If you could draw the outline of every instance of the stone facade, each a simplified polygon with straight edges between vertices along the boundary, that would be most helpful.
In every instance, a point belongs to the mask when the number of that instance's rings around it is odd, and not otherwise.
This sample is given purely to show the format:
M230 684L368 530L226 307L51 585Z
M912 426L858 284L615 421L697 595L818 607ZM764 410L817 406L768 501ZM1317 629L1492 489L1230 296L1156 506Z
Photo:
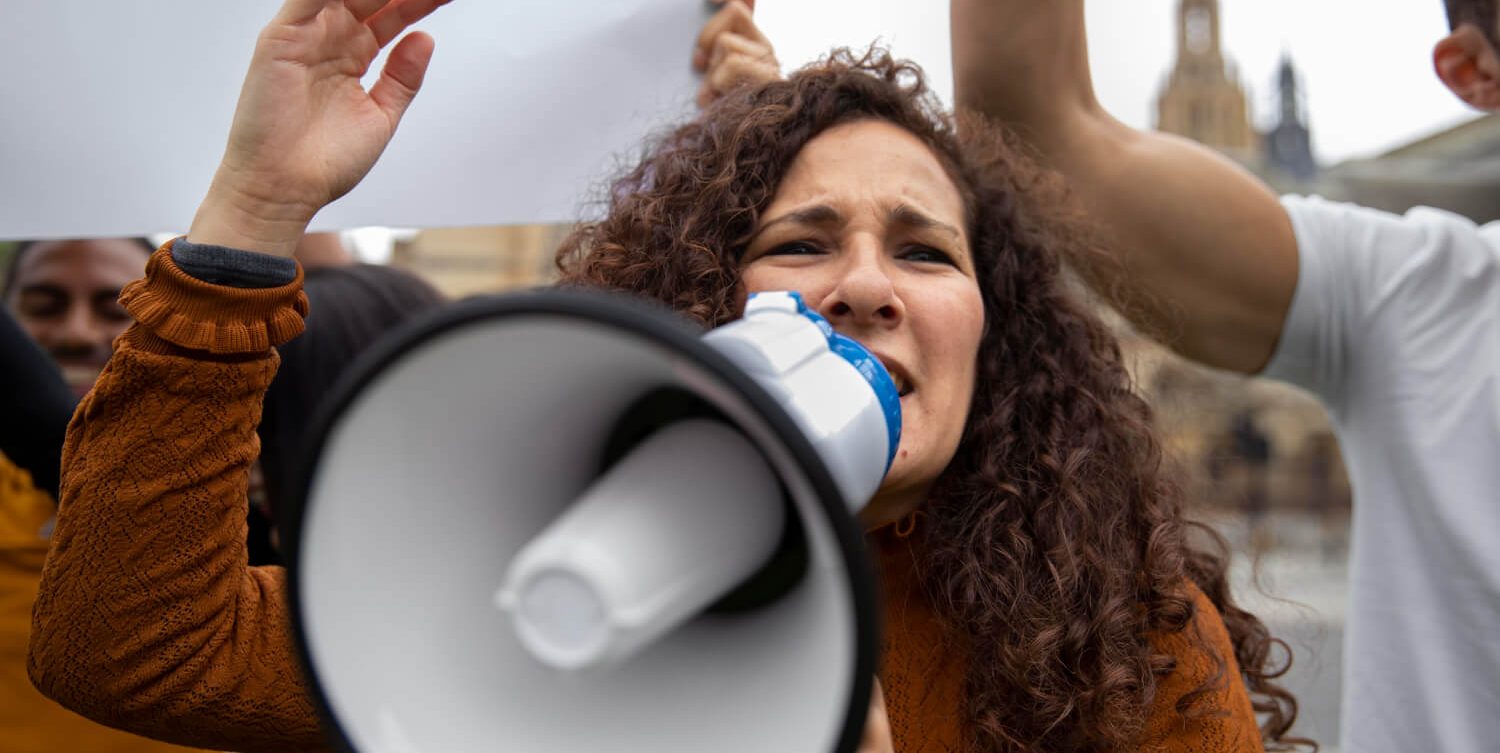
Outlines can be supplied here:
M1263 551L1275 545L1265 518L1272 511L1305 513L1325 522L1326 539L1343 539L1351 494L1334 436L1322 407L1311 397L1287 385L1219 372L1187 362L1164 347L1137 335L1115 317L1116 327L1139 391L1153 404L1163 442L1182 482L1189 507L1244 516L1253 550ZM1178 57L1158 102L1158 129L1200 142L1241 163L1281 190L1290 190L1317 175L1294 68L1287 58L1281 71L1282 105L1278 128L1263 136L1252 127L1247 96L1221 47L1220 10L1217 0L1181 0L1177 20Z
M451 298L459 298L476 294L494 293L546 284L555 279L554 252L570 229L569 225L522 225L506 226L432 229L422 231L411 239L397 244L392 252L391 265L417 273Z
M1186 137L1220 151L1245 164L1250 164L1257 158L1260 140L1250 121L1250 111L1246 93L1233 66L1225 57L1221 49L1220 10L1217 0L1181 0L1177 20L1177 59L1157 102L1157 129Z
M1327 192L1363 205L1398 213L1419 205L1436 207L1459 213L1481 223L1500 220L1500 115L1487 114L1435 133L1374 157L1346 162L1328 171L1333 190Z

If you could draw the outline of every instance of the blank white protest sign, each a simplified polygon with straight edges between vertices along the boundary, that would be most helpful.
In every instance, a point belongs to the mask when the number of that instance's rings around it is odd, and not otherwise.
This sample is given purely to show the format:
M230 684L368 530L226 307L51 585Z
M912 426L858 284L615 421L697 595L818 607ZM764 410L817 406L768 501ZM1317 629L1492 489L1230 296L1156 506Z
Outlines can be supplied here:
M426 227L570 221L590 212L589 203L608 195L602 185L638 156L647 135L692 116L698 78L690 67L693 39L716 7L704 0L455 0L418 25L438 40L426 83L384 156L360 186L317 216L316 229L379 225ZM0 31L0 152L0 239L141 234L186 229L220 158L242 79L259 29L276 13L278 0L5 0L6 19ZM758 12L768 35L780 45L785 68L796 67L836 43L863 45L880 35L906 55L938 43L942 59L926 61L939 91L946 91L946 4L922 0L762 0Z
M639 151L644 134L690 114L697 81L690 67L692 40L712 9L703 0L467 0L444 6L420 25L438 40L426 83L382 159L356 190L318 215L318 227L374 225L434 226L568 220L620 163ZM48 0L41 2L8 1L0 38L0 99L5 112L0 117L0 238L131 234L186 228L219 160L255 36L280 5L274 0Z

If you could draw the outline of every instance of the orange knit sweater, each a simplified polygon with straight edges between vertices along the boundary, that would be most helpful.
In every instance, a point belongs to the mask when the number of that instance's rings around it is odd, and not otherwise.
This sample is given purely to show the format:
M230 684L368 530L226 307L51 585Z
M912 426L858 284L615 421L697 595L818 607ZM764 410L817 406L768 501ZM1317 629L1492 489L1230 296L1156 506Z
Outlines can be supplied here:
M152 257L145 280L128 287L121 300L138 321L119 341L114 358L73 419L65 446L61 510L34 615L30 670L41 691L94 719L165 740L248 752L321 750L324 743L291 646L283 569L247 567L244 545L248 468L259 450L255 431L261 400L278 364L272 347L298 334L307 305L298 280L281 288L258 290L224 288L197 281L175 267L166 249ZM904 595L899 561L886 558L888 639L882 675L898 752L957 750L960 665L931 650L940 644L930 609ZM1258 736L1243 687L1232 681L1220 696L1224 714L1191 725L1178 722L1168 703L1196 684L1206 663L1185 641L1169 639L1160 646L1182 659L1183 668L1165 683L1143 749L1188 753L1259 750ZM1199 611L1216 643L1227 652L1227 638L1210 605Z
M48 534L56 507L51 497L33 485L29 474L0 453L0 751L7 753L48 753L54 751L84 751L92 753L186 753L186 749L107 728L83 718L37 693L27 676L26 659L32 608L48 547Z
M935 610L921 586L917 564L907 539L889 526L870 535L870 543L880 569L886 636L879 676L885 694L896 753L957 753L962 750L964 661L960 650L947 641ZM1151 636L1153 649L1177 658L1177 669L1159 681L1137 750L1143 753L1249 753L1263 751L1260 733L1224 624L1212 602L1196 586L1187 585L1196 605L1196 616L1188 628L1175 634ZM1175 703L1214 676L1218 664L1192 634L1201 633L1205 643L1227 660L1223 681L1212 692L1196 701L1190 720L1175 710Z

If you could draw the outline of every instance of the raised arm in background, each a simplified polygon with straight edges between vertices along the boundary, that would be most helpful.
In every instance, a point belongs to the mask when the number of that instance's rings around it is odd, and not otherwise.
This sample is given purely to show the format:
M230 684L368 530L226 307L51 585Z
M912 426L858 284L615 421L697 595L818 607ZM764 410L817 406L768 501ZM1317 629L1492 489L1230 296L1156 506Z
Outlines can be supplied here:
M1381 753L1426 749L1489 752L1500 735L1494 700L1500 697L1500 645L1492 639L1500 614L1499 506L1500 398L1500 222L1481 225L1452 213L1420 207L1401 215L1320 200L1282 199L1225 159L1182 139L1127 128L1102 110L1092 91L1085 41L1083 0L952 0L952 34L957 102L1019 131L1064 178L1075 197L1100 227L1099 254L1071 261L1136 324L1192 359L1244 372L1261 372L1306 388L1320 399L1332 419L1355 493L1345 640L1341 655L1340 748ZM1477 109L1500 110L1500 20L1489 0L1447 0L1450 33L1433 47L1435 73L1456 96Z
M1252 374L1262 368L1272 355L1297 283L1298 254L1291 221L1271 190L1246 171L1208 149L1175 136L1137 131L1105 113L1094 95L1087 52L1083 0L951 0L951 26L956 104L1016 129L1050 167L1061 172L1081 206L1099 226L1105 254L1070 261L1138 327L1189 358L1214 366Z

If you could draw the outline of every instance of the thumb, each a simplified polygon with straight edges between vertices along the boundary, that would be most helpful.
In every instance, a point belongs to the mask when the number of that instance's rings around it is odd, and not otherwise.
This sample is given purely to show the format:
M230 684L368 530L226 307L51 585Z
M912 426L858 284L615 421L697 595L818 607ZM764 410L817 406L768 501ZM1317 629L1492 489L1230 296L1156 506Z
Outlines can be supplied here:
M392 50L379 78L370 91L370 97L386 114L394 126L400 119L420 89L435 48L435 43L431 36L422 32L412 32L402 39Z

